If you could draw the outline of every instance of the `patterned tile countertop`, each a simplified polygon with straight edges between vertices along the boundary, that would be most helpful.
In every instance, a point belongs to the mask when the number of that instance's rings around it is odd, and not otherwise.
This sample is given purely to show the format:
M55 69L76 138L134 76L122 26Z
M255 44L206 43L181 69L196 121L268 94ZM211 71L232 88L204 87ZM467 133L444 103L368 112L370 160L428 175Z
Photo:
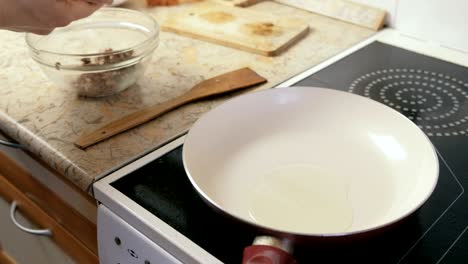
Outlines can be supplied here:
M298 17L310 22L311 31L307 36L281 55L276 57L266 57L164 32L160 33L160 44L153 56L148 69L136 85L117 95L99 99L78 98L74 91L59 88L49 81L35 62L30 58L23 34L0 30L0 131L26 146L28 150L44 161L80 188L89 192L93 182L111 171L160 146L172 138L185 132L204 113L227 98L226 96L214 100L198 102L182 107L148 123L93 146L85 150L75 147L73 143L80 135L98 128L110 121L150 105L165 101L184 92L203 79L247 66L269 80L260 89L270 88L312 66L317 64L373 34L370 30L268 1L251 7L252 9L280 16ZM166 16L186 6L147 8L142 7L142 3L135 0L125 7L139 9L152 15L161 22Z

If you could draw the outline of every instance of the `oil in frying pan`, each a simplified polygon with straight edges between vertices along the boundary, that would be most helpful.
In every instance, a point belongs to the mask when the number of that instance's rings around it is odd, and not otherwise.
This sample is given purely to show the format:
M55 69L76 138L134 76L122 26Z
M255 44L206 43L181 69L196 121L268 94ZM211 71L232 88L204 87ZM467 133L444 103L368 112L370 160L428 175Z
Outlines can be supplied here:
M353 223L353 214L352 205L348 198L349 186L344 176L333 174L321 169L308 165L297 164L278 168L266 174L255 187L249 200L249 215L258 224L277 229L297 233L321 234L328 233L338 233L347 231Z

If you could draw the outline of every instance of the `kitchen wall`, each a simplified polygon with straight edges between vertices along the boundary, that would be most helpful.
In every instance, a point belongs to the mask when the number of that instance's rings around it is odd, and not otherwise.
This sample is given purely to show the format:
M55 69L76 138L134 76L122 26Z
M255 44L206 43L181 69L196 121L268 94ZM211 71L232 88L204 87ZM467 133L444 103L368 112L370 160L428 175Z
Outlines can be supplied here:
M380 8L386 10L388 13L386 24L390 26L394 26L394 20L393 22L396 13L396 9L398 0L353 0L353 2L355 2L372 6ZM409 1L411 0L406 0Z
M433 42L439 45L459 50L468 53L468 20L467 16L468 10L468 1L464 0L353 0L353 1L381 8L386 10L390 13L386 24L397 29L406 34L415 38Z

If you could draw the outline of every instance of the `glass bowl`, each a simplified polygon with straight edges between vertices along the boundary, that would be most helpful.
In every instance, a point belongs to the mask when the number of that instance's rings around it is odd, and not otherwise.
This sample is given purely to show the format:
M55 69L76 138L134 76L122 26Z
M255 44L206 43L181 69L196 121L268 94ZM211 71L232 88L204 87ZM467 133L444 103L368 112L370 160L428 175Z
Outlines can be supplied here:
M159 44L159 25L152 17L141 12L122 8L105 7L97 11L89 17L76 21L65 27L56 29L48 35L26 34L26 41L29 47L31 56L41 67L44 72L57 86L69 89L74 89L79 96L94 97L102 97L117 93L133 85L144 72L153 52Z

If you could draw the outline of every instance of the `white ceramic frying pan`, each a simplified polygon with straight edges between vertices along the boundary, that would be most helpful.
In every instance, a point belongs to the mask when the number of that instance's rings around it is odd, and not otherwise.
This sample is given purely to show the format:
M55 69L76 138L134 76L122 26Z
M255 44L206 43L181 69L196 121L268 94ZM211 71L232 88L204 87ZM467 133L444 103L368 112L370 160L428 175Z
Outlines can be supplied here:
M207 202L228 215L259 228L259 232L273 234L290 238L302 237L344 236L378 229L400 220L417 210L428 198L435 188L438 178L438 159L434 147L426 136L415 124L393 109L367 98L349 93L329 89L306 87L279 88L242 95L215 108L200 118L188 133L183 150L183 162L190 181L199 193Z

